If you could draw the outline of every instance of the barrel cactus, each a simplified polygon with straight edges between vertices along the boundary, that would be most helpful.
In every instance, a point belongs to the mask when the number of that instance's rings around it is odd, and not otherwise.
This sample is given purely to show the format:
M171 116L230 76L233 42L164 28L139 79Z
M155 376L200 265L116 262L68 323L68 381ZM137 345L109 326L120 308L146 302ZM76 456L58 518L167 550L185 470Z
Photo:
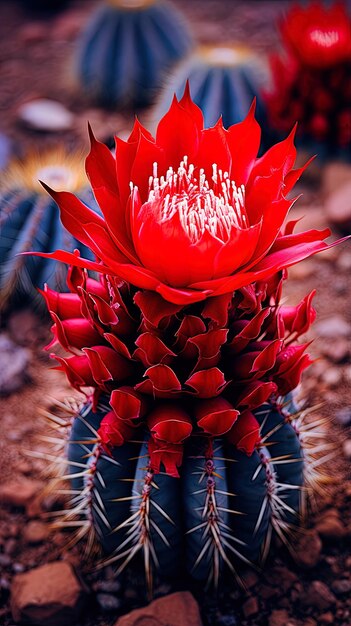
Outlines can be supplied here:
M92 195L88 186L81 157L77 154L70 154L60 148L37 154L28 155L23 161L14 161L1 173L0 188L0 302L1 308L17 300L40 300L35 287L42 286L45 281L52 287L64 289L66 285L66 272L63 266L59 266L52 260L20 254L34 249L46 252L52 251L59 246L64 246L71 250L78 249L84 254L91 255L90 251L62 227L59 210L56 203L48 195L38 181L41 180L51 184L68 188L76 192L92 206L96 206Z
M271 128L284 133L297 120L299 124L299 137L302 144L317 150L322 155L340 155L350 158L351 154L351 89L349 77L351 70L351 21L343 2L335 2L328 5L315 1L303 6L295 5L289 9L280 25L285 53L272 55L271 64L273 84L271 90L265 95Z
M195 52L180 64L171 75L156 107L155 118L159 119L167 110L172 100L174 92L180 97L184 90L185 84L189 81L193 100L202 109L206 126L214 126L221 114L225 127L229 126L242 120L255 96L257 100L256 113L261 123L264 118L264 108L263 101L260 95L261 89L267 78L268 68L252 50L238 45L222 45L218 46L208 45L199 46Z
M192 38L185 20L175 7L165 0L107 0L93 14L78 43L76 66L77 79L85 93L103 105L122 107L126 106L139 107L145 106L152 101L169 68L192 49Z
M311 293L295 306L285 306L280 299L287 267L327 247L328 230L293 233L295 222L281 226L293 200L286 198L305 167L293 169L296 153L291 136L257 159L261 131L251 110L244 121L225 130L221 124L204 130L201 111L194 105L187 90L179 103L176 98L157 128L156 140L137 122L128 141L117 140L116 158L93 137L86 167L104 218L96 215L70 194L49 190L60 206L64 225L95 252L96 262L60 249L49 257L72 264L68 275L69 295L46 288L42 291L53 320L51 350L59 343L61 352L52 355L74 389L86 392L87 402L71 419L53 418L61 431L68 426L65 454L71 498L58 524L78 527L78 538L88 536L88 548L96 538L119 573L136 555L142 553L149 585L154 571L164 577L186 571L199 580L217 583L227 568L240 580L242 565L265 559L273 533L289 544L289 535L301 518L303 496L316 480L315 469L323 460L313 458L316 435L289 398L311 360L301 339L315 318ZM96 270L101 278L91 279L86 270Z

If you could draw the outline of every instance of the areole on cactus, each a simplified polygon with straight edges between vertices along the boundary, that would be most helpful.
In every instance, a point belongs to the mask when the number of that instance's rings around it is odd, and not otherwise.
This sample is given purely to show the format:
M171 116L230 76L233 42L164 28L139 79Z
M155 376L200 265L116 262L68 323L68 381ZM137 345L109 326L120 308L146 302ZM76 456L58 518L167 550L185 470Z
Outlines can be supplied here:
M48 256L71 264L68 279L69 295L46 288L42 291L53 320L53 339L48 349L60 343L68 356L52 355L74 388L87 394L87 403L69 424L66 452L69 471L65 477L71 484L71 507L58 524L79 526L78 537L96 535L112 563L121 571L137 553L143 553L149 583L154 569L166 577L175 573L174 561L196 578L217 583L223 570L228 569L240 579L240 563L258 562L266 557L273 532L288 543L288 534L301 518L303 495L316 480L315 470L324 460L313 458L313 444L318 438L288 397L311 361L306 351L308 344L299 341L315 318L311 292L296 307L286 306L280 300L287 267L329 246L324 242L329 230L293 234L294 222L281 226L293 201L287 197L304 168L293 169L296 154L292 135L257 159L260 131L251 109L246 120L225 130L220 123L204 131L201 111L194 105L187 90L179 103L175 98L168 114L160 122L155 140L137 121L128 142L117 139L116 159L91 134L92 144L86 169L104 217L97 216L70 193L49 191L60 205L63 224L97 255L95 263L62 250ZM89 268L99 272L99 281L88 276ZM66 421L56 421L61 430Z

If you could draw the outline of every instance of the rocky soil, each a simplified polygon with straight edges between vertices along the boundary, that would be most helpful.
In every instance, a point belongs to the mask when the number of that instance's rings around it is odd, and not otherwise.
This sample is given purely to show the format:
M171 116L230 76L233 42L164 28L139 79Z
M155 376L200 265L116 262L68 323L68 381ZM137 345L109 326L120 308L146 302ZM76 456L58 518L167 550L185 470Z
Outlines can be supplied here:
M109 626L117 622L121 626L181 626L186 624L210 626L315 626L323 625L349 626L351 622L351 351L350 244L346 243L290 270L286 296L289 303L295 304L310 290L317 288L315 303L319 319L309 337L315 338L311 351L316 360L304 377L302 394L311 405L319 405L315 415L328 418L326 437L336 451L328 464L325 488L317 497L306 528L294 541L294 554L290 556L282 546L276 545L264 572L246 572L246 591L238 589L232 581L226 581L216 598L183 581L176 585L156 584L155 598L179 591L143 611L120 617L148 603L137 567L125 578L116 582L112 568L96 573L84 559L84 547L69 548L70 533L51 529L48 520L60 505L48 488L48 462L41 458L54 444L44 439L50 435L44 413L72 394L61 374L51 370L48 356L41 350L48 337L49 323L28 310L15 311L3 321L0 336L1 439L0 444L0 625L13 626L21 621L36 625L60 626L77 622L81 626ZM0 66L2 78L0 89L0 130L10 138L15 153L20 154L35 143L39 147L61 141L77 146L86 143L86 119L90 119L98 136L105 140L115 132L123 132L131 125L132 113L108 113L81 101L68 77L75 38L94 1L71 2L66 11L44 19L27 14L14 2L2 1L0 11ZM187 13L204 41L228 40L235 37L244 42L248 35L256 49L265 50L274 44L273 18L285 3L272 1L254 2L178 0L177 4ZM303 228L323 228L328 222L347 232L351 222L350 167L340 164L321 164L316 161L300 186L304 194L293 211L293 218L305 215ZM26 102L36 97L56 99L71 113L68 130L44 132L28 128L20 118L20 108ZM190 590L198 604L188 595Z

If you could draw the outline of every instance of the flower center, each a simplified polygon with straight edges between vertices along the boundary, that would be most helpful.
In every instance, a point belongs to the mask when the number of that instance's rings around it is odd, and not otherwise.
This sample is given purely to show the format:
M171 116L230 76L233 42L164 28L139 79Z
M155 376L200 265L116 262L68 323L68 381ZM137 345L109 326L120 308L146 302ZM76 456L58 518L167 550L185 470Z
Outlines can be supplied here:
M337 44L339 40L339 35L337 31L325 31L318 29L314 29L310 34L310 39L315 43L316 43L322 47L326 48L330 48Z
M214 163L211 182L207 180L204 170L200 169L196 175L194 165L188 164L188 160L185 156L176 173L171 166L165 176L158 178L157 173L157 163L154 163L154 170L149 182L149 202L158 204L160 215L161 224L171 219L178 213L180 223L192 244L196 244L207 230L214 237L225 243L229 240L232 227L237 228L247 228L249 225L244 203L245 193L244 185L237 187L234 181L230 180L227 172L223 172Z

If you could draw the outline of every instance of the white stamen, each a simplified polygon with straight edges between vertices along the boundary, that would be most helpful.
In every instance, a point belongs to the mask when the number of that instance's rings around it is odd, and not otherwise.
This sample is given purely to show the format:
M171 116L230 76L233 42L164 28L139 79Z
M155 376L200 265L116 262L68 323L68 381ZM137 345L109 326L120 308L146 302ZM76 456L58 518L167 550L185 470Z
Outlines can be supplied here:
M218 168L217 164L213 164L211 186L206 178L204 170L200 169L197 178L195 174L195 168L193 164L188 164L188 157L184 156L176 173L171 166L167 171L165 177L158 177L158 166L156 161L153 165L153 175L149 181L149 202L157 202L160 206L160 213L161 223L169 220L177 213L182 227L193 244L198 242L206 230L214 237L224 242L228 241L232 228L245 228L249 226L245 208L245 188L242 184L238 189L235 182L230 180L228 172L224 172Z

